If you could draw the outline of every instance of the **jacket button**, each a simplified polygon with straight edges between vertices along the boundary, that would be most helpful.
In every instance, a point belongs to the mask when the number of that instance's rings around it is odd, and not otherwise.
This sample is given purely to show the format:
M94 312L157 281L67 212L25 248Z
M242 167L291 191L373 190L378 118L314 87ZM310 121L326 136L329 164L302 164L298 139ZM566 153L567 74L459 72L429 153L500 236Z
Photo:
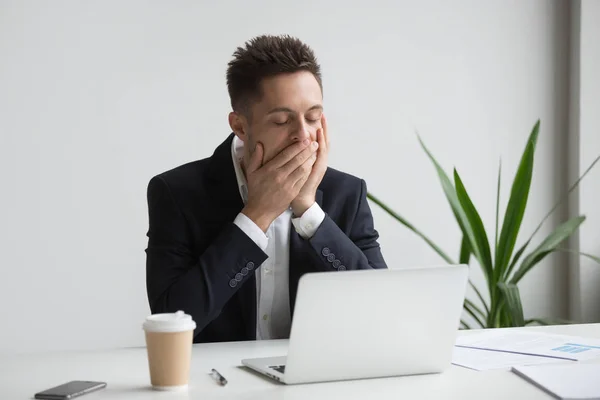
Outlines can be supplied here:
M241 271L241 274L245 276L248 275L249 270L248 269L247 267L243 267Z
M235 279L231 279L229 282L229 286L233 288L237 286L237 281Z
M338 268L341 264L341 261L337 259L335 260L334 260L332 265L333 265L334 268Z
M329 262L333 262L335 259L335 255L333 253L329 253L331 254L327 255L327 259Z
M346 267L344 265L341 265L338 267L338 271L342 271L346 270Z
M322 250L322 255L326 257L331 253L329 248L328 247L324 247Z
M251 261L247 263L246 266L248 270L253 270L255 266L255 264Z
M235 276L235 280L239 282L241 282L243 278L243 275L241 273L237 273Z

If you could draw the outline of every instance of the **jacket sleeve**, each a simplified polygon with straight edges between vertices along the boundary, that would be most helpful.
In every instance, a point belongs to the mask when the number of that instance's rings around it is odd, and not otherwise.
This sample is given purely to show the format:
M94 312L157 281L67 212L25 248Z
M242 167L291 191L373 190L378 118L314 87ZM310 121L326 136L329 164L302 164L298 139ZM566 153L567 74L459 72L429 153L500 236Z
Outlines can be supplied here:
M148 245L146 252L146 285L149 304L152 313L162 313L182 310L191 315L197 325L195 335L217 317L227 302L265 260L267 256L260 247L233 222L226 224L212 242L199 257L193 257L191 250L191 236L184 216L176 203L166 182L158 175L149 182L147 195L149 218Z
M349 235L342 231L330 217L326 215L320 226L309 241L317 259L317 269L324 271L336 271L367 269L382 269L387 267L381 252L380 246L377 241L379 237L378 233L375 229L372 214L366 196L367 191L365 181L361 179L361 189L355 216L352 221Z

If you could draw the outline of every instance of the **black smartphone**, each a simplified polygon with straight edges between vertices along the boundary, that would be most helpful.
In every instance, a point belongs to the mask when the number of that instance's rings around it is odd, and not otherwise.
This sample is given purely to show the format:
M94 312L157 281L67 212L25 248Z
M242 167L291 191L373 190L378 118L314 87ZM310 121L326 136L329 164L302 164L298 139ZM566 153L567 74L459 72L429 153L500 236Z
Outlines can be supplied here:
M71 399L97 390L105 388L107 384L105 382L83 381L73 381L57 386L35 394L35 399L60 400L67 399Z

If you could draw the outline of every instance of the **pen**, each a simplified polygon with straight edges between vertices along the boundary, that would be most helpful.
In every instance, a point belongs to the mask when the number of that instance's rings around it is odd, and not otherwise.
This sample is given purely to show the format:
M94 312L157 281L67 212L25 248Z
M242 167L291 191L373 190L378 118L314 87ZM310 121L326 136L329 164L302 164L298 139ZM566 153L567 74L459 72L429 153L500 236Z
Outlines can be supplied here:
M215 369L212 369L210 374L216 382L220 384L221 386L225 386L227 384L227 380Z

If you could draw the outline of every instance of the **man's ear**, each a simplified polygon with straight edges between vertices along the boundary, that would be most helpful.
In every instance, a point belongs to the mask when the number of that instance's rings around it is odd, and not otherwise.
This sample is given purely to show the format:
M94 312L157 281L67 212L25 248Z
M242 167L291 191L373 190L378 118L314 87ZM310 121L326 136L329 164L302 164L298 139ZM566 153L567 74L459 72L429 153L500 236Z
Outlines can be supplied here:
M230 112L228 118L230 127L235 134L241 141L246 142L248 137L247 126L247 122L245 117L237 112L233 111L234 112Z

